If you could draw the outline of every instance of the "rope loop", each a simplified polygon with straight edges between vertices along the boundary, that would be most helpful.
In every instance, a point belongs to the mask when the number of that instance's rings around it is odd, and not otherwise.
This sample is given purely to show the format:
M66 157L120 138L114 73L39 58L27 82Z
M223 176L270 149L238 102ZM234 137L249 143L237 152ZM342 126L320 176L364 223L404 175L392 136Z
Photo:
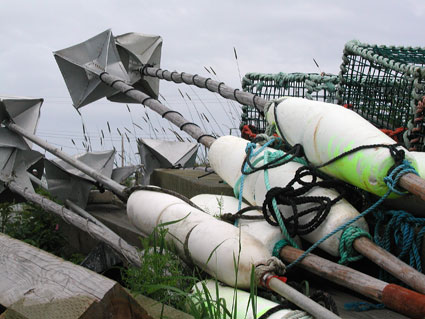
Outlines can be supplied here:
M373 239L370 234L364 230L358 227L354 226L348 226L343 232L340 239L339 247L340 259L337 263L345 265L350 262L360 260L363 256L361 255L354 249L353 244L355 240L361 237L365 237L371 240Z

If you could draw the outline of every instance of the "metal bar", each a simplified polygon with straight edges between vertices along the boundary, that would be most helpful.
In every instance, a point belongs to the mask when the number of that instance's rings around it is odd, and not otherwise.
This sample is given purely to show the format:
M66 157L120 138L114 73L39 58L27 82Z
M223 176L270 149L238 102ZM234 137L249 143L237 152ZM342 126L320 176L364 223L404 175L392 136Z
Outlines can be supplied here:
M140 267L141 265L140 255L135 247L130 245L118 235L108 229L82 217L68 209L38 194L23 188L14 181L13 180L9 181L5 180L5 184L11 191L20 195L28 201L37 204L46 211L57 215L67 222L86 232L96 239L100 240L108 245L121 255L133 265Z
M91 177L102 185L110 190L120 197L124 199L128 198L126 191L126 187L119 184L113 180L99 173L95 170L89 166L71 157L57 148L49 144L33 134L25 130L19 126L10 122L5 125L10 129L10 130L24 137L56 156L63 160L70 165L78 169L86 174Z
M262 114L269 101L261 97L248 92L241 91L230 87L221 82L217 81L197 75L193 75L185 72L180 73L175 71L171 72L167 70L163 70L159 68L149 67L141 67L140 72L144 75L155 77L176 83L184 83L190 85L194 85L200 88L204 88L219 94L224 98L233 100L241 104L257 108Z

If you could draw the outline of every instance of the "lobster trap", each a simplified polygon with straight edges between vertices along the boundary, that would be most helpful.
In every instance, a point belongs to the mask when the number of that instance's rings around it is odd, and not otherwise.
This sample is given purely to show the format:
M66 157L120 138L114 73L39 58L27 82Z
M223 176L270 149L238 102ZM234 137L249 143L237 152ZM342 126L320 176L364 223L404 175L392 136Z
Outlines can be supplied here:
M269 100L276 99L285 96L299 97L332 103L336 103L336 97L338 78L336 75L308 73L284 73L273 74L249 73L245 75L242 81L242 86L243 90L257 95ZM241 130L246 124L250 128L252 132L256 134L265 132L267 124L265 120L255 108L246 105L242 107L241 126Z
M339 77L339 83L337 92L338 104L347 105L357 113L380 129L404 132L402 141L410 150L425 151L424 138L425 134L423 104L422 99L425 94L424 84L425 78L425 48L368 45L354 40L345 45Z

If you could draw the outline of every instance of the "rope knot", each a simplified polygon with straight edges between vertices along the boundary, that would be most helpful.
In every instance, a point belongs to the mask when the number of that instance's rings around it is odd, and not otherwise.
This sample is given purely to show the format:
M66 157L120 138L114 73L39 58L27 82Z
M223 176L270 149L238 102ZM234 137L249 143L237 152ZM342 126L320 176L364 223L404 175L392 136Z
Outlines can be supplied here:
M395 193L399 195L404 195L408 192L401 190L398 189L397 186L399 180L404 174L411 173L418 175L418 174L414 167L412 166L411 166L410 162L404 159L400 162L402 163L390 169L389 173L385 178L384 176L384 181L387 185L390 190ZM405 151L401 150L403 153L403 158L404 156L404 152Z
M286 268L285 264L278 258L273 256L268 259L268 260L258 263L255 267L255 275L258 281L259 282L264 285L266 280L267 280L267 277L272 276L282 276L286 273Z
M340 259L337 263L345 265L349 262L360 260L363 256L356 252L354 248L353 249L353 244L356 239L360 237L365 237L372 240L372 238L370 234L364 230L358 227L354 226L350 226L345 229L342 234L340 240L339 247Z

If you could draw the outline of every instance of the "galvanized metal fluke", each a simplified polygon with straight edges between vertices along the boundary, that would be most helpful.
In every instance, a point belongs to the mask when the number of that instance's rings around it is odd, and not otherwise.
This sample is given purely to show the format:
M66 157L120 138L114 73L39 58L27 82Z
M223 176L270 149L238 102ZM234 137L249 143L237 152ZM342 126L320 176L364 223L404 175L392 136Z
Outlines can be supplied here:
M106 85L100 80L99 75L104 72L114 75L127 82L131 81L130 80L125 69L117 50L111 30L106 30L100 34L84 42L65 49L54 52L54 56L63 76L69 91L75 108L79 108L104 97L116 94L118 91Z
M55 197L63 201L70 200L82 208L86 207L90 191L97 182L95 180L74 167L62 160L54 160L52 161L45 159L45 175L49 192ZM111 150L112 151L94 152L90 152L74 156L75 159L91 167L107 177L111 177L113 166L113 162L115 151Z
M162 37L155 35L151 35L136 33L127 33L115 37L115 41L119 55L129 77L129 84L133 86L136 89L145 93L154 98L158 98L159 92L159 79L152 77L145 77L139 70L145 65L160 67L162 43ZM121 92L107 98L113 102L131 103L138 103Z

